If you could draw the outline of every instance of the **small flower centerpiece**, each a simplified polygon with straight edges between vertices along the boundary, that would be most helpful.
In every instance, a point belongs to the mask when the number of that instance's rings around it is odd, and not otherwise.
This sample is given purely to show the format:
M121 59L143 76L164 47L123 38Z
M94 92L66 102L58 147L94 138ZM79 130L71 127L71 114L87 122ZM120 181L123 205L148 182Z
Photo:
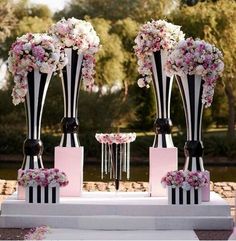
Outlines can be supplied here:
M52 26L49 30L49 33L56 37L65 50L65 52L68 58L68 64L63 68L61 76L64 99L64 117L61 122L63 134L61 138L60 147L79 147L80 145L78 135L78 128L79 124L77 115L78 111L78 104L79 90L81 85L80 83L82 79L85 90L92 91L94 83L95 65L95 54L99 49L100 45L99 44L100 40L90 22L73 18L69 18L67 19L63 18Z
M95 136L96 140L101 144L101 176L102 180L105 172L105 175L109 173L111 178L115 178L115 187L118 192L119 189L119 182L122 177L122 172L126 172L127 180L130 176L130 143L136 140L136 133L97 133Z
M63 187L69 184L66 174L62 172L55 168L49 169L45 169L41 168L39 169L35 169L21 170L18 179L18 185L26 188L26 201L30 203L58 203L59 201L59 187Z
M208 183L208 181L207 176L205 172L193 171L187 171L180 170L178 171L171 171L166 174L162 179L161 182L164 188L168 187L168 203L171 204L200 204L202 200L201 199L201 188L205 187Z
M138 34L135 40L136 45L134 47L135 53L138 59L138 66L139 64L138 72L143 76L138 81L139 87L147 87L148 89L150 83L152 79L152 66L151 57L154 53L162 50L169 51L174 48L174 47L180 40L184 39L184 34L180 29L181 27L165 21L166 20L152 20L141 26Z
M66 64L66 59L64 53L56 39L46 34L37 34L27 33L21 37L17 38L17 40L13 43L9 52L8 65L9 71L13 74L14 78L15 85L12 92L13 102L16 105L20 103L25 101L25 97L28 90L28 85L27 78L29 73L36 70L42 73L51 75L56 69L61 68Z
M156 110L157 110L154 128L156 132L153 147L167 148L174 147L171 134L171 130L172 124L170 116L170 103L173 80L173 76L167 76L164 67L167 57L167 53L176 45L178 41L184 38L184 35L179 26L170 23L163 20L153 20L141 26L138 34L135 40L136 45L134 47L135 53L138 59L138 71L142 77L138 79L138 86L150 88L150 83L153 79L153 84L156 101Z
M199 39L195 40L192 38L188 38L185 40L181 40L174 49L169 55L166 64L166 70L170 76L174 74L181 77L187 75L196 75L201 77L200 80L204 79L202 97L201 95L202 103L206 106L204 107L209 107L212 103L215 85L216 85L216 81L223 71L224 67L223 58L221 51L214 46L204 41Z

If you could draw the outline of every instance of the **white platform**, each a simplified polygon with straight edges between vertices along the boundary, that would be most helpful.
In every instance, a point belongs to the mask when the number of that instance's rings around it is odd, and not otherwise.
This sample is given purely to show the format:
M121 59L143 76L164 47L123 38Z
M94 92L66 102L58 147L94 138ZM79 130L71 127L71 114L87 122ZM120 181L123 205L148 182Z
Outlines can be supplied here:
M149 230L172 229L178 230L207 229L221 229L229 230L233 228L233 220L230 214L230 206L218 194L211 192L211 202L203 203L200 205L168 205L167 198L149 197L147 193L142 192L124 193L84 192L81 198L69 198L67 197L61 198L61 204L27 204L22 200L16 200L16 194L13 195L2 204L2 209L0 219L0 227L33 227L43 225L48 225L53 228L73 228L87 230Z
M197 236L193 230L124 230L120 231L102 230L89 230L67 229L50 229L50 232L46 234L45 240L103 240L101 241L108 240L141 240L145 241L150 240L182 240L180 241L187 240L199 240Z

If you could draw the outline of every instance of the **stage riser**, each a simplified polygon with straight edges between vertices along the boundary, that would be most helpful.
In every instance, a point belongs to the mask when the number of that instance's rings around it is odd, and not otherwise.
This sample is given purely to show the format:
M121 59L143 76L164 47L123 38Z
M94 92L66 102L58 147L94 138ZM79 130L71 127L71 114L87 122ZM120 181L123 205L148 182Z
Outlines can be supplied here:
M154 205L104 205L87 204L89 205L81 204L57 204L59 205L51 204L46 204L42 205L38 204L16 204L14 205L5 203L2 209L2 215L28 215L35 216L39 215L60 216L86 216L105 215L112 216L110 215L141 216L155 216L159 217L166 216L198 216L214 216L223 217L231 212L229 206L219 205L218 206L202 205L197 206L195 205Z
M158 197L148 197L148 193L107 193L83 193L83 197L73 198L64 197L60 199L60 204L28 204L21 200L17 200L17 194L13 195L7 200L2 203L0 221L0 227L5 228L25 228L34 227L42 225L48 225L53 228L71 228L91 230L152 230L171 229L182 230L186 229L190 230L197 229L225 229L230 230L233 226L233 220L230 214L230 208L226 201L222 199L217 193L211 193L211 201L203 203L199 205L168 205L168 198Z
M168 230L166 229L183 230L201 229L210 230L231 230L233 227L232 217L227 217L222 218L220 217L175 217L136 217L124 216L120 217L116 216L103 216L69 217L61 216L55 217L49 216L45 217L41 216L36 217L32 216L8 216L6 217L2 217L0 221L0 226L7 228L25 228L46 225L50 226L52 228L72 228L88 230L156 230Z

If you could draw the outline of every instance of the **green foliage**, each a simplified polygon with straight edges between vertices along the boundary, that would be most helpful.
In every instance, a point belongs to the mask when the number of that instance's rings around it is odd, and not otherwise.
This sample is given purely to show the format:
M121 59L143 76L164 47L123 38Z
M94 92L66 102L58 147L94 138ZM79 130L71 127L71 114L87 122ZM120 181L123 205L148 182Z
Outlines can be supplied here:
M149 130L153 129L154 122L156 118L155 102L155 98L152 86L150 89L143 88L141 89L136 85L135 85L130 92L131 95L136 95L136 97L134 101L136 113L135 111L135 120L128 125L132 128L134 128L140 130Z

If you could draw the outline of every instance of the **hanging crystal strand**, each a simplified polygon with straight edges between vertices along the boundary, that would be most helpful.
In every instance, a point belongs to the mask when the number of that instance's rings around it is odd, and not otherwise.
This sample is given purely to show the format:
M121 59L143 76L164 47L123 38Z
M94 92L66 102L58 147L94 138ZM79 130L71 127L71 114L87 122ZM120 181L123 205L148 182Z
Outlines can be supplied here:
M123 166L123 171L126 172L127 172L127 164L126 166L127 162L127 157L126 152L127 148L125 147L127 147L127 143L124 143L123 146L123 163L124 161Z
M112 147L109 143L109 165L110 179L112 179L113 174L114 176L112 169L113 159L112 158L113 152Z
M101 160L102 158L101 163L101 179L103 179L104 167L104 143L102 143L101 146L101 155L102 157Z
M119 144L120 148L120 154L119 152L120 156L119 154L120 158L120 180L122 180L122 169L123 157L122 153L123 155L123 148L124 144Z
M116 146L115 151L115 179L117 179L118 175L118 164L117 156L118 152L117 151L118 147L117 149L117 144L115 144L115 148Z
M107 146L109 144L105 143L105 154L104 152L105 156L105 174L107 174L108 170L108 164L107 155L108 157Z
M129 181L130 175L130 143L127 143L127 178Z

